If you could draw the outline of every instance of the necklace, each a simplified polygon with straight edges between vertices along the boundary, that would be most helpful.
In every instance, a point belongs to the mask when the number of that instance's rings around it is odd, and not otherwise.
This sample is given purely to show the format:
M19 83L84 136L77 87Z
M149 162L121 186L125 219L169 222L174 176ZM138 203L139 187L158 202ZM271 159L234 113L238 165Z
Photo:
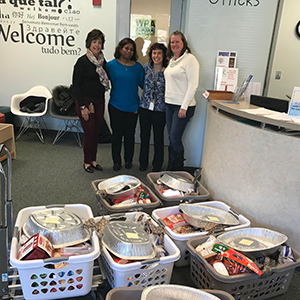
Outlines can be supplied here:
M128 67L133 65L131 61L126 61L119 59L117 59L118 62L123 65L126 71L128 71Z
M157 72L161 72L163 67L161 66L157 69L156 70L154 65L153 69Z

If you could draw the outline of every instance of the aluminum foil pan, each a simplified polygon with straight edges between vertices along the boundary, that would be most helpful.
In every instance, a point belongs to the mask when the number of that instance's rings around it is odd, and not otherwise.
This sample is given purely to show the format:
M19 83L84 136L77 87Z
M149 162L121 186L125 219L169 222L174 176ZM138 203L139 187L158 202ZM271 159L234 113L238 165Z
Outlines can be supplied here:
M158 285L147 287L143 290L141 296L141 300L155 300L159 299L178 300L186 299L191 300L220 300L220 298L201 290L185 286L176 285L168 284L163 285Z
M108 195L113 196L110 198L125 197L126 197L135 193L138 191L138 187L142 184L138 178L132 176L126 175L121 175L119 176L113 177L100 182L98 185L98 189L100 190L104 189Z
M233 226L237 225L241 222L232 214L222 209L207 206L199 204L180 204L179 207L183 213L184 219L190 224L195 227L199 228L203 227L203 222L207 223L206 222L219 224Z
M134 222L128 221L110 221L103 231L103 236L102 240L107 249L119 258L128 259L138 260L151 259L155 257L155 253L148 235L139 225Z
M244 229L236 230L227 232L222 234L217 237L218 240L224 244L238 251L251 254L255 256L260 254L267 255L271 254L278 250L280 246L288 240L287 236L281 233L276 232L268 229L262 228L246 228Z
M90 239L90 232L86 229L85 229L82 221L80 217L73 213L65 210L64 208L52 208L48 209L32 212L29 216L26 222L23 226L23 231L28 238L38 233L44 236L52 243L54 248L60 248L75 245Z
M168 173L164 173L163 176L160 177L158 181L173 189L185 192L193 192L194 190L194 183L188 179L183 177L176 174Z

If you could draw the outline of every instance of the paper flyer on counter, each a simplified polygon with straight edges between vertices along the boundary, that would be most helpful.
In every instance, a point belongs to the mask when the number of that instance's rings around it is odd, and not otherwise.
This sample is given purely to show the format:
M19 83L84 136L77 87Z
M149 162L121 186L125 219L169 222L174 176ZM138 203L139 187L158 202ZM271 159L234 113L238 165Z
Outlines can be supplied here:
M294 87L290 103L289 108L288 115L298 117L300 117L300 87Z

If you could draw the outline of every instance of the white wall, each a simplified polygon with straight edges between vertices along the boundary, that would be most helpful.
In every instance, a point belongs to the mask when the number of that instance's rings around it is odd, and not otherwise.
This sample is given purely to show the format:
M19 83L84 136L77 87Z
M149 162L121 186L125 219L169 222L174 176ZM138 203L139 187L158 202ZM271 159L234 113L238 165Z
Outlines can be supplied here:
M104 32L106 39L104 54L107 60L112 59L115 48L116 32L116 0L102 0L102 6L92 6L92 0L80 0L44 1L44 6L41 6L39 1L35 0L31 0L34 5L22 5L14 6L8 1L0 1L0 47L1 51L0 62L1 67L0 78L1 85L0 94L0 106L10 106L10 103L12 95L25 92L35 85L44 85L51 91L56 85L70 85L72 81L72 77L73 67L78 57L84 54L86 50L85 45L85 39L88 32L94 28L98 28ZM58 35L62 35L65 39L69 36L73 36L74 40L70 46L65 44L58 43L58 45L49 44L48 42L42 43L43 35L47 36L49 32ZM49 116L46 120L50 128L57 128L59 122L54 122ZM57 17L57 20L40 19L39 16L49 17ZM58 54L43 53L47 49L55 50ZM47 7L45 3L58 3L56 7ZM39 34L40 44L33 38ZM35 43L30 43L26 41L26 37L29 33L28 40ZM21 31L21 24L23 24L24 32ZM24 42L22 42L22 36L24 33ZM12 1L18 3L18 1Z
M296 36L295 28L300 19L299 11L300 11L300 0L284 0L277 38L277 41L274 53L274 59L271 68L269 84L267 95L271 97L279 98L287 100L286 94L287 95L291 96L294 86L300 86L300 55L299 57L300 49L300 38ZM280 80L276 80L275 77L276 71L281 71L282 75Z
M184 139L187 160L185 165L192 166L199 166L201 159L204 132L205 128L206 100L202 95L205 90L213 88L214 71L217 51L220 50L237 51L238 55L237 60L237 68L239 68L239 84L252 73L254 82L264 82L274 23L277 4L276 0L272 1L262 0L238 1L210 0L187 0L187 7L185 28L184 32L192 51L197 58L200 64L200 83L196 97L197 103L196 113L188 127Z

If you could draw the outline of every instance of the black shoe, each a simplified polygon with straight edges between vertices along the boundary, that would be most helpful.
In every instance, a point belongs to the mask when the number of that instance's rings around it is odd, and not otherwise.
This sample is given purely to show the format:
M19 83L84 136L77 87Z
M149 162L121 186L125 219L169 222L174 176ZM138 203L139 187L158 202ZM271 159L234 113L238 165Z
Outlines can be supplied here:
M121 168L121 164L119 163L115 163L113 166L113 170L115 171L119 171Z
M98 164L95 165L95 167L92 163L91 166L91 167L99 171L103 171L103 168Z
M125 168L127 169L131 169L132 167L132 162L125 162Z
M161 168L155 168L155 166L152 170L152 172L160 172L161 170Z
M86 168L84 164L83 166L86 172L91 173L93 173L93 169L92 168L90 164L88 167L87 166Z
M146 171L147 167L144 167L140 165L139 170L143 172Z

